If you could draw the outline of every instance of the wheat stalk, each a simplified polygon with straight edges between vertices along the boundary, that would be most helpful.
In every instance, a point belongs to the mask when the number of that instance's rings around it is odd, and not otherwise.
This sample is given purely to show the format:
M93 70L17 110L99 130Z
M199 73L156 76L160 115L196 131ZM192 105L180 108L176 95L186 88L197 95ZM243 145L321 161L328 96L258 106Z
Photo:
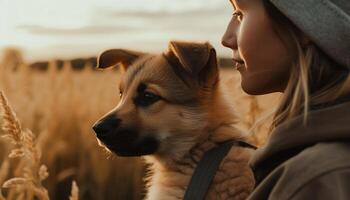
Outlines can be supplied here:
M9 105L7 100L2 91L0 91L0 105L2 108L2 113L3 119L2 130L3 130L8 133L2 137L4 137L9 139L16 145L22 142L23 139L22 134L21 127L20 123L15 114Z
M76 181L73 181L72 184L71 194L69 198L69 200L78 200L79 198L79 189L76 183Z
M22 158L22 162L26 162L28 166L23 168L23 177L18 177L12 178L6 181L3 185L4 188L8 188L17 187L22 189L27 192L29 196L33 195L37 197L42 200L48 200L49 198L47 190L42 186L41 181L45 179L48 175L47 168L45 165L40 165L40 161L41 153L37 148L34 141L34 137L33 133L29 130L23 131L20 123L17 118L15 113L10 106L4 94L0 90L0 106L2 109L3 118L3 122L2 129L8 134L4 135L17 146L12 150L9 155L10 158Z
M0 168L0 186L6 178L7 177L10 166L10 164L8 160L6 160L8 159L4 160Z
M6 178L7 177L10 166L9 162L6 158L5 162L4 160L0 168L0 184L1 186L3 182ZM2 194L1 187L0 189L0 200L5 200L4 196Z

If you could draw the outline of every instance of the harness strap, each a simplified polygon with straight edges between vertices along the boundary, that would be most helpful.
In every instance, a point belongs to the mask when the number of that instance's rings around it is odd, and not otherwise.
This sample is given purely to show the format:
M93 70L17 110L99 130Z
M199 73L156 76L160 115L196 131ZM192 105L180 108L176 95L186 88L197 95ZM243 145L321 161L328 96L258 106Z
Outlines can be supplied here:
M206 152L205 153L200 161L197 166L195 170L185 193L184 200L203 200L205 197L209 187L218 169L220 164L231 148L233 146L238 146L256 149L256 147L245 142L239 141L229 140Z

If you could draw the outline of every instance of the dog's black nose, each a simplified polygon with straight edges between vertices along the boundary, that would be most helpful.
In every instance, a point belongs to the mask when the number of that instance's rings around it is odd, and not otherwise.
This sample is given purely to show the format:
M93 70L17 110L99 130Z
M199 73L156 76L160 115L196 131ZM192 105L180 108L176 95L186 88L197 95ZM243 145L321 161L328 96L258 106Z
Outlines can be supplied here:
M114 116L108 116L104 118L95 123L92 128L93 128L98 137L99 136L107 135L110 131L118 128L121 122L121 119L119 119Z

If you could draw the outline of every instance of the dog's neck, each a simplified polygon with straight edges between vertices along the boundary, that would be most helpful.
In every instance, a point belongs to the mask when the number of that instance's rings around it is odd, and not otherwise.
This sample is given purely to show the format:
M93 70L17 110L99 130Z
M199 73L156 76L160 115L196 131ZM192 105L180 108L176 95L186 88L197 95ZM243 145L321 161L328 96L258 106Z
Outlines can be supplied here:
M224 94L221 90L217 90L214 94L210 95L210 99L204 104L208 106L205 121L208 123L191 134L199 137L195 138L190 138L178 141L180 145L177 147L167 148L171 150L160 155L145 156L146 160L150 165L150 175L146 181L150 187L149 190L148 199L153 199L151 197L165 195L168 188L176 188L172 194L177 195L181 198L191 178L196 167L206 152L215 147L220 143L229 140L236 140L247 141L242 131L237 128L237 118L234 111L231 107L230 102L226 100Z
M201 159L203 157L204 153L217 146L221 143L228 140L245 140L244 136L241 131L231 124L222 123L215 128L208 132L208 129L206 130L206 134L201 133L203 137L199 138L195 144L188 150L184 153L177 156L148 156L146 160L149 163L153 165L155 172L160 170L163 171L174 171L190 175L191 173L187 170L192 169L193 171ZM183 170L186 168L187 172Z
M210 103L212 112L207 113L207 118L208 124L202 129L197 131L199 136L192 141L190 141L191 145L188 145L188 149L185 149L179 153L175 155L157 155L149 156L148 161L153 164L158 165L157 170L161 168L168 170L181 171L182 165L189 166L193 166L193 168L197 165L200 160L205 152L211 149L216 146L220 143L229 140L245 140L243 132L237 128L237 118L230 104L223 95L222 90L217 90L214 95L210 95L213 97Z
M160 188L174 187L184 191L192 176L196 167L206 152L213 148L217 146L219 142L225 141L231 139L238 139L233 137L229 134L225 134L235 131L235 127L223 126L216 129L214 133L210 135L207 139L202 141L198 143L179 159L174 157L171 157L163 159L155 159L155 157L149 157L153 160L148 160L148 163L151 163L150 167L150 171L149 177L145 179L151 193L158 191L153 188L162 187ZM222 136L216 133L224 133ZM157 183L159 185L154 185Z

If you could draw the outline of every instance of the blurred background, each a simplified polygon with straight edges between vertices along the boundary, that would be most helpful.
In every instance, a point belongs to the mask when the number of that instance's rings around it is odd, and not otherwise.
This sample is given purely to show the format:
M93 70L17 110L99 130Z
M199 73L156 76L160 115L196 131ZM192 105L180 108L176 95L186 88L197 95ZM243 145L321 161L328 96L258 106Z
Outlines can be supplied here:
M24 53L24 58L29 61L63 58L74 58L84 56L96 55L104 49L118 47L154 52L166 50L168 41L174 39L209 41L216 47L220 56L230 56L230 51L223 48L220 44L220 40L232 13L230 2L226 0L208 0L204 2L199 0L85 0L0 0L0 32L1 38L0 43L1 47L12 46L19 47Z
M99 146L91 129L91 125L104 114L116 106L119 100L118 80L121 75L118 70L101 72L94 69L96 57L101 51L111 48L123 48L154 53L159 53L166 50L169 40L208 41L216 48L221 65L221 82L235 107L241 122L239 126L248 131L258 119L270 112L278 99L276 94L256 97L246 95L240 88L240 76L233 70L230 56L232 52L221 46L220 41L232 14L232 9L228 0L80 0L0 0L0 89L7 98L24 130L30 129L36 138L31 144L41 152L40 161L34 161L22 156L12 158L8 157L19 146L13 144L7 139L0 137L0 186L9 185L8 180L18 177L28 177L28 168L37 181L32 184L16 182L12 187L0 187L0 200L25 199L46 199L35 196L35 188L48 192L49 198L54 200L69 199L73 180L77 182L79 199L90 200L114 199L131 200L142 199L145 193L143 180L147 173L147 167L140 158L122 158L110 155ZM268 122L258 126L252 133L252 142L259 146L263 144L266 138ZM35 174L42 173L44 169L36 170L40 166L47 166L48 176L36 178ZM1 126L7 123L2 103L0 122ZM0 136L8 133L4 130L0 130Z

